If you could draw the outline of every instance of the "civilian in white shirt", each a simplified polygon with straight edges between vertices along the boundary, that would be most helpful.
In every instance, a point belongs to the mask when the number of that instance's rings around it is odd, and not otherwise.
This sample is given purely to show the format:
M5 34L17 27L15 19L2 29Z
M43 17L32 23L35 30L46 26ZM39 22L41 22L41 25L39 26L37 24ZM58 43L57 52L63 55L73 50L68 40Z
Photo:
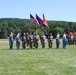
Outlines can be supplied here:
M56 39L56 48L59 48L60 42L60 36L59 32L57 32Z
M65 31L62 38L63 46L64 50L66 47L66 36Z
M18 33L16 37L16 49L20 49L20 33Z

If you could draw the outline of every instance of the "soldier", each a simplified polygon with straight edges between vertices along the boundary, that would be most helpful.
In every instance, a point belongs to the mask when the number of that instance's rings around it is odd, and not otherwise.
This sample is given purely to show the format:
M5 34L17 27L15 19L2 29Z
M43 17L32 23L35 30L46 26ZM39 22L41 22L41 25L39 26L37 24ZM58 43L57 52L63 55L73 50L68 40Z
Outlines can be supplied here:
M69 33L67 37L68 41L69 46L71 43L71 35Z
M74 36L72 32L71 37L71 45L75 44L74 43Z
M13 32L11 32L9 38L9 43L10 49L13 49L13 43L14 39L13 36Z
M26 47L26 35L27 34L23 33L22 38L22 48L25 49Z
M42 33L41 40L42 49L43 48L45 48L45 44L46 36L45 37L44 33Z
M52 48L52 45L53 37L51 32L49 37L48 35L48 42L49 48Z
M28 47L29 45L29 32L26 32L26 43Z
M76 46L76 33L74 36L74 42Z
M35 47L37 50L38 46L39 36L36 31L35 40Z
M36 33L34 31L33 36L33 45L35 49L35 44L36 38L35 40Z
M31 50L33 47L33 37L32 33L30 33L29 39L29 43Z

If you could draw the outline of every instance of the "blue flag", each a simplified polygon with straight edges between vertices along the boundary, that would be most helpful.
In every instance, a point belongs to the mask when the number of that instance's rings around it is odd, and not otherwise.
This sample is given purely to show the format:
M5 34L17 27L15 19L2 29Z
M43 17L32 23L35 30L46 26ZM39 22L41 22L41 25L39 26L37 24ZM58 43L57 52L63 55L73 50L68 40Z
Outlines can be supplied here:
M36 18L34 18L30 13L30 22L35 24L38 25L39 24Z
M43 23L42 19L36 14L36 18L39 24L42 25Z

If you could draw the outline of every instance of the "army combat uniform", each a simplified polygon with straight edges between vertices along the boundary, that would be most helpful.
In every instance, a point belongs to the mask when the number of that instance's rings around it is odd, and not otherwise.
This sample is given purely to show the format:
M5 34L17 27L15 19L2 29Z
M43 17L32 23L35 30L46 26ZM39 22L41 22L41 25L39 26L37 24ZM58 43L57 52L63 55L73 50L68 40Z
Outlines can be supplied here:
M42 48L45 48L45 44L46 36L43 34L41 37L41 42Z
M34 45L37 50L38 47L39 35L36 33L34 40L35 40L35 44Z
M75 33L74 40L75 46L76 44L76 35Z
M31 49L33 48L33 36L30 32L29 40L29 44Z
M52 48L52 45L53 37L51 33L49 37L48 35L48 42L49 48Z
M26 32L26 43L28 47L29 45L29 34L30 33Z
M25 49L26 47L26 34L24 32L24 35L22 37L22 48Z

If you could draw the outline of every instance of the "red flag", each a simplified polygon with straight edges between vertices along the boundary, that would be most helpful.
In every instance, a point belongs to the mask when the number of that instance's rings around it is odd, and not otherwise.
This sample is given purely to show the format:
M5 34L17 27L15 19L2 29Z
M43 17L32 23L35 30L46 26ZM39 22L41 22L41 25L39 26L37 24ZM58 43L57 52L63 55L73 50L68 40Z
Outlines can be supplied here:
M39 24L36 18L34 18L30 13L30 22L35 24L38 25Z
M69 31L70 36L71 34L73 33Z
M76 35L76 32L74 30L74 35Z
M44 13L43 16L43 25L47 27L48 27L48 24L45 18Z

